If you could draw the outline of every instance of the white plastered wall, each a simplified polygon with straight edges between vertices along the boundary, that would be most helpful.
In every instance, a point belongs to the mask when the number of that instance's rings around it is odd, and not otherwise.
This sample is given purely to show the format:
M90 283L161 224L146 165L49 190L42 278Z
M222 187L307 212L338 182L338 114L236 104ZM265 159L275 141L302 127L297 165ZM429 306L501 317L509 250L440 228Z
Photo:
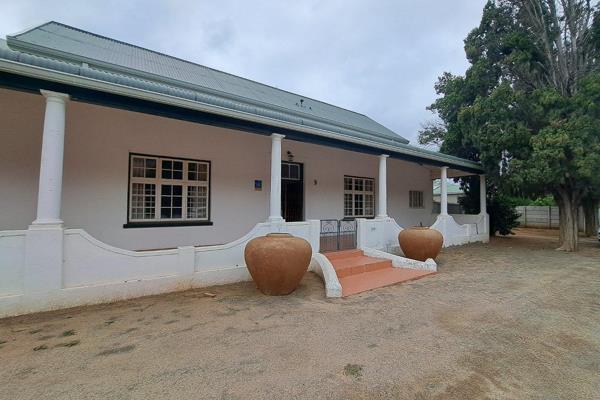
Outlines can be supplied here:
M132 250L227 243L244 235L257 223L267 220L269 203L270 137L71 101L67 106L62 214L66 227L83 229L97 239L111 245ZM129 152L207 160L211 161L211 218L213 226L143 228L123 228L127 213L128 158ZM35 213L44 107L43 96L0 89L0 209L0 230L25 229L35 218ZM305 219L343 218L343 175L377 178L379 157L283 139L282 157L287 160L287 151L293 153L294 161L304 163L305 181ZM402 226L431 224L432 183L429 170L417 164L394 159L388 159L388 214ZM410 209L408 205L409 190L422 190L424 194L424 209ZM254 191L255 179L263 180L263 191Z

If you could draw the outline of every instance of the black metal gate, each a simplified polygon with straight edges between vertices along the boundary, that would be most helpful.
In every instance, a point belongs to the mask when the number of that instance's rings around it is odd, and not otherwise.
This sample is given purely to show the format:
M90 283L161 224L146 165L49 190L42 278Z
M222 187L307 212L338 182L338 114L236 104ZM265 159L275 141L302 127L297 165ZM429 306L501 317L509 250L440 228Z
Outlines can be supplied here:
M321 220L320 239L320 252L327 252L352 249L356 249L356 235L357 225L356 220L347 220L326 219Z

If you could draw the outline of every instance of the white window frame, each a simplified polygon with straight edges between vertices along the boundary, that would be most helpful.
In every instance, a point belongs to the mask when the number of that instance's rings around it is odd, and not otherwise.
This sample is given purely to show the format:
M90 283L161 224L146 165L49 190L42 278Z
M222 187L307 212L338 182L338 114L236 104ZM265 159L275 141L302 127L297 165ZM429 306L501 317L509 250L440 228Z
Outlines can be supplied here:
M375 206L376 202L375 195L375 178L359 177L344 175L344 195L343 210L344 218L371 218L375 216ZM363 212L359 214L356 211L356 201L355 197L358 195L363 195ZM351 206L352 210L352 215L347 214L345 201L346 195L352 195L352 202ZM368 195L372 196L372 203L371 205L372 213L366 213L367 208L366 196ZM356 185L354 184L358 181L362 181L362 186L363 190L356 190ZM346 180L351 178L352 182L351 189L346 189ZM372 191L366 190L366 183L368 180L371 184Z
M425 207L424 195L424 191L414 190L409 190L409 208L418 209L424 209Z
M129 153L129 160L128 211L127 209L128 223L137 224L152 223L161 224L193 222L210 222L211 201L210 185L211 177L211 162L204 160L189 159L133 153ZM133 218L133 184L155 184L154 197L154 218ZM162 185L174 185L182 187L181 214L181 218L161 218L162 194ZM206 217L200 218L187 218L188 204L188 186L206 187ZM134 177L134 158L150 159L156 161L156 170L154 178L139 177ZM162 161L183 162L182 179L174 179L162 178ZM206 181L190 180L188 175L190 163L201 164L206 165L207 171Z

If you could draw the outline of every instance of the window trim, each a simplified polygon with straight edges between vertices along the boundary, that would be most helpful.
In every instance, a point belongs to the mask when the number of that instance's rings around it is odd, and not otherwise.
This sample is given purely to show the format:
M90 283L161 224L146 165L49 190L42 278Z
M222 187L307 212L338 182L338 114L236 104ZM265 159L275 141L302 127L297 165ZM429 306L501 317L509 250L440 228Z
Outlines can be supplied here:
M211 214L212 208L212 162L209 160L205 160L152 154L132 152L128 152L128 168L126 222L122 228L140 228L163 227L192 226L212 226ZM206 186L208 191L207 208L207 219L171 219L135 220L131 221L131 201L132 161L135 156L153 158L157 158L156 181L156 200L160 201L159 188L159 181L163 179L158 177L158 163L163 159L179 161L188 161L208 164L208 181ZM183 192L182 194L182 204L183 202ZM183 206L182 208L182 216L183 214Z
M410 190L409 188L409 208L412 209L425 209L425 191L421 190ZM418 192L421 193L421 206L416 207L411 205L412 199L410 194L414 192Z
M370 177L347 175L343 175L343 208L342 212L344 220L352 220L357 218L374 219L377 212L376 207L377 203L376 194L376 182L375 178ZM362 216L347 216L345 213L345 200L344 198L346 193L345 184L345 178L361 179L365 180L369 180L373 182L373 189L372 193L373 197L373 215L365 215L364 212ZM352 201L353 206L352 208L354 212L354 197ZM364 204L364 198L363 201L363 210L365 209ZM352 192L355 192L353 188ZM363 189L363 195L365 192Z

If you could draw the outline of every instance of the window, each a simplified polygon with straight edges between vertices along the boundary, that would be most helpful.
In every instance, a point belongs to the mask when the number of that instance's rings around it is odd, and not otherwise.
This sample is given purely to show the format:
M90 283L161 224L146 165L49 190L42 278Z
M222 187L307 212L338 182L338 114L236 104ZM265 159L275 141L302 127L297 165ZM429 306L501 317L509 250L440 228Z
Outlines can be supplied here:
M208 161L191 160L131 154L130 159L130 173L128 222L134 224L138 223L195 222L208 221L209 217L210 165Z
M373 217L375 213L374 200L375 200L374 191L374 179L370 178L364 178L345 176L344 179L344 217Z
M423 191L409 191L409 207L412 208L424 208L424 203L423 199L424 193Z
M300 169L301 165L297 163L282 162L282 172L281 170L282 179L291 180L300 180L302 179Z

